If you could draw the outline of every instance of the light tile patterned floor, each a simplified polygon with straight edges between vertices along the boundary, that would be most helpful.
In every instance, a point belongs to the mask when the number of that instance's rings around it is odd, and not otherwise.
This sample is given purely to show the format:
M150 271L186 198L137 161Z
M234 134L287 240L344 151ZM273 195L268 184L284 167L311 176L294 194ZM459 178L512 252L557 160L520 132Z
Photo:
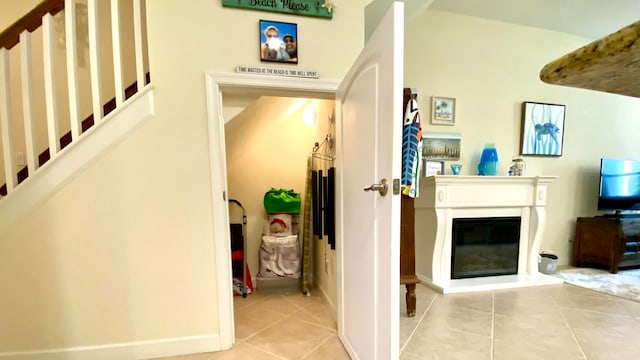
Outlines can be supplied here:
M640 358L632 346L640 328L640 303L630 301L566 284L472 293L441 295L421 285L417 288L418 306L416 318L409 318L401 314L401 360L427 359L548 360L559 359L563 360L582 359L597 360Z
M261 294L257 292L244 297L234 296L234 305L236 344L229 351L165 358L161 360L232 360L236 359L267 360L299 359L312 360L350 360L337 335L336 325L318 292L312 292L313 296L305 296L299 293L285 294Z
M640 354L634 345L640 331L640 303L630 301L570 285L558 285L462 294L441 295L422 285L417 286L417 313L415 317L406 317L404 301L401 301L400 328L401 360L423 359L526 360L580 359L599 360L639 358ZM316 296L308 297L299 294L279 295L263 295L256 293L245 298L235 297L236 345L228 351L167 358L163 360L207 360L252 359L261 360L318 359L345 360L349 358L337 337L335 324L320 298ZM400 291L404 299L404 287Z

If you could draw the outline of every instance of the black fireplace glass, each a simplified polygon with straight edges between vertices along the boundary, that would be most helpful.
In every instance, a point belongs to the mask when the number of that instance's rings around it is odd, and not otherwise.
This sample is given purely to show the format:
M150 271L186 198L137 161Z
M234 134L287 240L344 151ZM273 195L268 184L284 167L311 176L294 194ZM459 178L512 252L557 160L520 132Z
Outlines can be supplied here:
M486 218L454 218L452 232L452 246L451 279L457 279L490 276L517 274L521 220L520 217L490 217Z

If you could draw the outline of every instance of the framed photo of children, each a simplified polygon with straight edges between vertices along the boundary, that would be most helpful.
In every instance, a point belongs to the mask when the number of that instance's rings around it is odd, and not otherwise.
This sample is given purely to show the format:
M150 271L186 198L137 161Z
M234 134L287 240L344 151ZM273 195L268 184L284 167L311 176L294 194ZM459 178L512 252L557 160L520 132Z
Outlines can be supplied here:
M260 55L261 61L269 62L288 63L298 64L298 43L297 24L264 20L260 20L259 23L260 32L259 36L260 42Z

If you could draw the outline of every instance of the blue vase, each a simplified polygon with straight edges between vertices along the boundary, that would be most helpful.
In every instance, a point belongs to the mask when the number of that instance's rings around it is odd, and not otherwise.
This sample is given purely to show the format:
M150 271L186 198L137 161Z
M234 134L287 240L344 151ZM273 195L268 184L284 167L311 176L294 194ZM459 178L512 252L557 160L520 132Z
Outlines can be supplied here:
M494 144L492 143L487 143L482 152L480 162L478 166L478 175L488 175L493 176L497 175L498 171L498 154Z

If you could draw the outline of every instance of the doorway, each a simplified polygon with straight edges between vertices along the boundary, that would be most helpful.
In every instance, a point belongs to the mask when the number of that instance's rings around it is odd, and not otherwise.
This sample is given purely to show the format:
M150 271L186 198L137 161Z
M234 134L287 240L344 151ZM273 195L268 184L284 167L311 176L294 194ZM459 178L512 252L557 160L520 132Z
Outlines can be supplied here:
M218 291L219 329L222 348L230 348L234 342L234 323L232 283L230 246L227 242L229 225L228 210L226 206L228 183L225 131L224 97L240 94L258 97L264 96L294 98L298 99L303 98L329 100L333 99L338 85L338 81L331 81L312 79L301 79L262 77L258 77L235 74L224 74L206 73L207 104L209 115L209 130L212 186L213 228L216 252L217 269L216 286ZM310 149L314 144L308 144ZM263 205L258 200L259 206Z
M333 100L270 96L255 97L223 92L225 123L225 142L228 194L229 199L238 200L247 211L247 243L246 252L254 291L245 298L234 296L234 322L236 343L240 349L246 344L288 358L296 358L329 350L347 355L337 338L336 318L336 253L330 247L326 238L307 237L306 248L312 250L305 257L299 252L297 264L302 265L303 258L312 259L303 274L313 273L313 278L305 277L309 290L306 297L301 291L300 266L296 274L277 274L280 270L293 271L291 257L277 257L281 261L265 261L260 250L263 241L273 244L291 240L291 236L261 238L270 230L265 225L266 215L263 203L264 193L271 188L291 190L302 195L303 207L308 200L305 195L308 177L307 160L316 142L320 143L328 135L334 139L332 111L334 106ZM293 217L293 232L300 251L303 241L303 211ZM233 224L238 222L235 206L231 205L229 214Z
M329 305L335 309L336 295L335 275L336 261L335 250L328 246L326 236L313 239L307 234L306 260L307 269L302 269L303 258L300 250L298 261L285 266L281 257L279 261L265 260L262 265L259 261L262 236L270 235L266 222L266 215L263 202L264 194L272 188L290 190L301 195L302 205L299 213L289 217L288 231L281 235L294 235L285 237L266 238L267 242L273 244L291 240L301 246L304 239L304 209L308 201L306 191L307 182L311 180L308 165L309 156L317 144L322 144L322 151L330 151L335 137L333 115L334 100L285 97L281 96L263 96L259 97L222 93L225 106L225 142L228 198L240 201L246 211L247 257L253 284L261 288L263 292L300 292L302 278L303 291L307 289L312 281L319 285ZM333 165L330 160L313 159L313 165L326 172ZM238 223L239 218L230 211L231 223ZM313 280L306 274L318 274ZM300 275L301 270L305 275L303 279ZM325 265L320 269L319 262Z

